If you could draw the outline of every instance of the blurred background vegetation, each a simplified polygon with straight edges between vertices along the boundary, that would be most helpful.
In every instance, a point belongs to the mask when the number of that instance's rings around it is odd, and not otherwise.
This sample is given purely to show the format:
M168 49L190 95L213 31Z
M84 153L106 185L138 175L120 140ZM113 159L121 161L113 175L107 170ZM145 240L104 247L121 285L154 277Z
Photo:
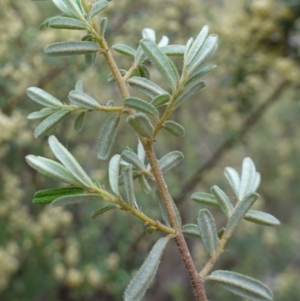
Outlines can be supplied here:
M230 166L239 169L244 156L251 156L262 176L262 182L258 192L262 195L256 206L278 217L282 224L279 228L262 227L243 221L216 267L244 273L261 280L271 287L277 301L298 301L300 297L300 221L300 154L300 104L300 1L253 0L210 1L204 0L125 0L112 2L105 12L109 21L107 36L110 45L122 41L136 48L141 36L141 30L147 26L156 30L158 39L164 34L170 38L171 44L186 43L189 37L196 36L205 23L220 37L219 49L212 60L219 67L205 77L207 87L199 92L175 113L175 119L187 127L184 139L166 138L163 132L157 139L157 152L160 156L168 151L179 149L185 153L186 159L176 170L167 175L167 182L186 223L195 221L199 205L191 203L190 196L195 191L209 192L211 186L216 184L231 193L223 175L223 167ZM35 140L32 133L37 123L26 120L28 114L41 108L26 97L25 91L28 86L39 86L63 101L78 79L82 79L86 91L101 102L113 99L118 102L120 97L115 85L106 81L108 70L101 55L93 67L86 68L83 57L51 59L43 55L42 48L53 42L81 38L77 32L48 29L39 31L38 26L45 18L57 13L51 2L1 0L0 9L0 246L0 301L114 301L121 300L122 293L132 274L141 264L159 233L146 235L142 224L134 218L121 212L110 212L95 221L89 218L95 208L92 204L62 208L36 207L30 202L35 191L61 185L38 174L25 164L24 155L31 154L51 157L45 138ZM82 132L78 133L73 129L74 116L68 117L58 129L57 136L71 151L91 176L105 183L107 163L97 159L95 153L96 138L107 115L90 114ZM194 299L186 274L174 245L170 244L167 249L154 284L144 300L182 301ZM135 149L137 141L124 123L113 152L120 153L126 144ZM187 239L199 270L207 259L200 241ZM209 300L241 300L225 291L208 286ZM152 195L146 198L141 194L140 202L144 212L158 219ZM117 53L116 58L122 68L128 68L131 62ZM220 227L225 221L217 209L214 213ZM154 73L152 79L160 81L158 75Z

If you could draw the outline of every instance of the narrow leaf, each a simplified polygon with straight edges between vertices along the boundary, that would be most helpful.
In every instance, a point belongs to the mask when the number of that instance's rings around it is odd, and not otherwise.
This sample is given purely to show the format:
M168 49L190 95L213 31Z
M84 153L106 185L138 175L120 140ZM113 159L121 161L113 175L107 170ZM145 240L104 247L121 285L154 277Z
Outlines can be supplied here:
M127 80L131 87L140 92L152 98L153 98L159 95L169 95L169 93L151 81L145 78L139 77L131 77L131 78Z
M193 194L192 193L191 199L196 202L205 205L217 207L220 207L220 205L219 203L214 196L214 195L201 192L197 192Z
M280 221L272 215L267 213L255 210L248 210L245 216L244 217L245 220L258 224L268 226L275 226L280 225Z
M84 92L83 87L83 81L82 80L78 80L76 83L75 88L75 90L80 92Z
M59 29L81 30L85 30L87 29L87 25L83 22L77 19L66 17L62 17L58 16L58 17L51 19L48 26L52 28Z
M82 107L91 110L97 110L100 106L100 105L95 99L81 91L73 90L74 91L70 91L68 98L69 98L70 102L80 107Z
M139 170L143 170L144 169L144 165L143 163L136 154L128 150L126 150L122 152L122 159L131 164L136 168Z
M114 50L124 55L134 58L136 53L136 51L131 47L127 45L123 44L114 44L112 47Z
M72 112L67 109L60 109L60 110L51 115L42 121L37 127L34 132L34 136L35 138L39 138L45 135L50 134L52 133L53 129L53 127L56 127L67 115L71 113Z
M183 232L184 236L188 236L194 238L201 238L199 227L198 225L194 224L186 224L182 226L182 234Z
M234 169L230 167L226 167L224 171L224 174L228 181L236 196L238 196L239 195L240 179L238 172Z
M159 116L159 113L157 109L153 105L146 101L136 97L129 97L124 100L124 106L135 110L141 112L151 115L155 116Z
M45 91L39 88L35 87L29 87L26 92L29 98L30 98L34 101L44 106L52 108L58 108L62 106L63 105L62 102L57 99Z
M27 119L34 120L38 120L43 119L51 115L57 111L56 109L50 108L44 108L39 111L34 112L30 113L27 117Z
M152 99L151 104L156 107L159 107L163 105L167 105L169 101L171 96L169 95L171 94L162 94L157 96Z
M92 213L91 218L94 219L98 217L104 213L111 210L119 208L117 205L109 205L104 207L103 207L99 209Z
M99 1L95 2L91 9L89 13L88 18L91 19L103 10L108 6L108 2L106 1Z
M72 41L68 42L60 42L51 44L46 47L45 47L44 51L46 55L54 57L64 56L77 55L87 54L100 52L100 48L99 48L98 44L97 44L93 42L85 41L74 42L76 41Z
M32 202L37 205L42 205L50 203L56 199L62 196L73 195L81 194L85 192L82 188L74 187L65 187L67 188L49 189L38 191L34 194L34 198Z
M152 189L147 179L144 175L142 175L138 177L139 181L140 184L144 192L147 194L151 193Z
M248 157L243 159L242 170L240 185L239 192L239 200L241 200L245 197L244 196L253 191L250 191L252 187L252 184L255 179L256 175L256 171L255 166L252 160Z
M70 152L59 142L55 136L50 136L48 140L49 145L53 153L60 162L72 173L74 177L84 185L87 187L93 187L93 183L89 177Z
M167 244L170 239L170 236L166 236L168 237L161 238L156 242L145 261L139 270L129 284L124 294L124 301L139 301L142 299L153 280L157 271L163 252Z
M212 215L209 210L205 209L203 209L199 211L197 222L198 220L198 224L204 247L206 251L209 255L214 256L216 253L218 242L218 238L217 231L214 219Z
M120 160L121 156L117 154L110 159L108 170L109 176L109 180L110 186L112 190L115 194L119 195L118 182L119 172Z
M230 217L233 211L233 207L227 195L217 186L214 186L210 189L223 212L229 217Z
M87 112L85 111L81 112L76 118L74 124L74 129L79 132L80 131L82 130L86 115L87 115Z
M68 196L61 197L57 199L51 203L52 207L63 206L67 205L71 205L81 203L95 201L103 201L103 198L98 194L82 194L78 195Z
M133 178L132 167L130 164L129 166L123 169L123 179L126 196L126 200L129 205L134 206L136 205L136 200L134 191Z
M181 137L185 135L185 131L184 127L177 123L171 120L167 120L163 125L163 128L171 134L177 137Z
M97 156L99 159L106 160L109 155L113 144L115 140L119 125L120 119L120 117L116 114L112 116L111 116L104 125L102 129L97 147Z
M101 37L105 37L104 36L107 26L107 18L105 17L103 18L101 18L99 22L99 33Z
M145 114L141 113L136 113L136 114L128 116L126 120L127 122L131 127L139 136L150 139L152 136L153 131L153 127L150 120L149 119Z
M142 163L143 164L144 164L146 155L144 148L139 138L138 140L137 155L139 159Z
M185 47L184 58L184 62L186 62L186 58L188 54L190 49L192 46L194 42L194 39L191 37L187 42L187 43Z
M148 39L144 39L141 41L141 45L145 53L151 62L154 66L159 72L162 76L166 82L172 89L173 91L176 89L177 83L177 77L174 71L169 62L168 58L152 40Z
M216 270L211 275L206 277L206 280L212 281L220 285L225 289L235 294L244 298L247 298L253 301L273 301L273 295L269 288L265 285L259 281L250 277L230 271Z
M198 71L197 71L192 75L191 75L185 83L186 86L191 84L192 83L196 81L200 78L207 73L211 71L217 67L217 65L211 65L207 66L203 68L202 68Z
M185 51L185 46L183 45L165 45L167 46L160 47L160 50L168 56L183 56Z
M182 152L178 151L173 151L171 152L170 152L164 156L158 161L160 169L162 173L166 172L173 168L181 162L184 158L184 156Z
M252 194L247 195L243 200L238 203L233 212L229 220L228 221L226 228L229 232L232 232L237 225L240 220L244 217L247 212L251 207L257 199L259 195L255 193L250 193Z
M255 175L255 176L251 185L251 188L249 188L249 192L255 192L259 186L260 185L261 177L260 173L256 172Z

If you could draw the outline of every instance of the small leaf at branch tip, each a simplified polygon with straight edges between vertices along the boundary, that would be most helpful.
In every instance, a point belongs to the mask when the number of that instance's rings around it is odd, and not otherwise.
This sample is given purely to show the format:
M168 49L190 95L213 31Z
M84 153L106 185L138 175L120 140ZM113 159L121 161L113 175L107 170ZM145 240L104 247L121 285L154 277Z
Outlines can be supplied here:
M119 195L118 183L119 173L119 169L121 156L119 154L115 154L111 159L109 163L108 171L109 175L109 182L112 190L115 194Z
M51 206L54 207L69 205L94 201L103 201L103 198L98 194L79 194L81 195L77 195L67 196L61 197L57 199L51 203Z

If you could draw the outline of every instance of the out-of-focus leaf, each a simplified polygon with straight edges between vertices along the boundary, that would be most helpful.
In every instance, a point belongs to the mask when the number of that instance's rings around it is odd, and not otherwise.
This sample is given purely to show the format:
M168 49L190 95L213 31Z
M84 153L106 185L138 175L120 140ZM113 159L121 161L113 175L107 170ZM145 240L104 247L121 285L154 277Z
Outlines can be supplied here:
M136 113L136 114L128 116L126 120L127 122L130 126L139 136L150 139L152 136L153 131L153 127L148 117L143 113Z
M219 203L214 196L214 195L206 193L201 192L197 192L193 194L192 193L191 199L196 202L202 204L210 206L219 207L220 207Z
M61 197L57 199L51 203L52 207L62 206L88 202L95 201L103 201L103 198L98 194L82 194L78 195L68 196Z
M183 45L165 45L167 46L160 47L161 51L167 55L168 56L183 56L185 51L185 46Z
M97 110L100 106L100 105L95 99L81 91L73 90L74 91L70 91L69 96L68 96L71 103L72 103L80 107L82 107L91 110Z
M112 47L114 50L124 55L129 56L133 58L135 57L136 51L131 47L125 44L121 44L117 43L119 44L114 44Z
M185 135L185 131L184 127L177 123L171 120L167 120L163 125L163 128L171 134L177 137L181 137Z
M124 106L135 110L141 112L151 115L156 116L160 115L159 114L158 110L153 105L146 101L136 97L129 97L124 100Z
M103 18L101 18L99 22L99 33L101 37L105 37L104 36L107 26L107 18L105 17Z
M150 73L146 66L142 64L138 66L138 70L140 74L140 77L145 78L149 80L150 78Z
M94 3L88 15L88 18L91 19L107 7L108 3L107 1L101 1L103 0L99 1L98 1Z
M186 63L186 59L190 49L192 46L194 42L194 39L191 37L187 42L186 47L185 45L184 60Z
M76 83L75 88L75 90L80 92L84 92L83 87L83 81L82 80L78 80Z
M34 101L44 106L52 108L59 108L63 106L62 102L57 99L50 94L43 90L37 87L29 87L26 92L29 98L30 98Z
M74 129L79 132L80 131L82 130L86 115L88 114L86 113L88 112L84 111L80 113L76 118L74 122Z
M110 211L114 209L116 209L120 208L116 205L109 205L104 207L103 207L97 210L92 213L91 218L94 219L98 217L106 212Z
M161 158L158 162L160 169L162 173L166 172L170 170L180 163L184 158L184 156L182 152L178 151L173 151L171 152L170 152Z
M255 210L248 210L245 216L244 217L245 220L258 224L268 226L275 226L280 225L280 221L272 215L267 213Z
M118 182L119 172L120 160L121 156L119 154L115 154L111 159L109 163L108 171L109 175L109 180L110 186L112 190L115 194L119 195Z
M223 212L229 217L230 217L233 211L233 207L227 195L217 186L214 186L210 189Z
M50 21L48 26L52 28L59 29L80 30L85 30L87 29L87 25L83 22L77 19L66 17L57 16L56 18L52 18Z

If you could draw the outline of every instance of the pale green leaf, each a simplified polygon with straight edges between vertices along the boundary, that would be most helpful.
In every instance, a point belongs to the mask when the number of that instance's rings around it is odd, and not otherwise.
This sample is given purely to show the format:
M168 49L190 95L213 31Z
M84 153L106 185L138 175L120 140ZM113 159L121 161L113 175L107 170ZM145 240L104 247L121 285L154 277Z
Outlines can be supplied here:
M94 3L89 13L88 18L91 19L103 10L108 6L108 2L106 1L98 1Z
M30 113L27 117L27 119L34 120L44 119L45 118L51 115L57 111L57 109L49 108L44 108L39 111L34 112Z
M129 163L139 170L143 170L144 168L144 164L135 153L128 150L126 150L122 152L122 159Z
M253 192L254 191L250 191L252 187L252 185L255 180L256 175L256 171L255 166L252 160L248 157L245 157L243 161L242 168L241 181L240 179L239 195L238 193L239 200L241 200L249 193Z
M240 178L238 172L234 169L230 167L226 167L224 171L224 174L228 181L230 185L236 196L238 196L239 192L240 182Z
M63 105L62 102L57 99L45 91L37 87L29 87L26 92L29 98L30 98L34 101L44 106L52 108L59 108Z
M187 86L196 81L204 75L211 71L217 67L217 65L210 65L203 68L202 68L198 71L197 71L186 80L188 81L185 81L185 86Z
M267 213L255 210L248 210L245 216L244 217L245 220L258 224L268 226L275 226L280 225L280 221L272 215Z
M214 196L214 195L206 193L201 192L197 192L193 194L192 193L191 199L196 202L205 205L217 207L220 207L219 203Z
M227 195L217 186L214 186L210 189L223 212L229 217L230 217L233 211L233 207Z
M199 227L198 225L194 224L186 224L182 226L182 233L186 236L194 238L201 238Z
M67 205L71 205L81 203L99 201L103 201L103 198L98 194L82 194L78 195L68 196L61 197L57 199L51 203L52 207L63 206Z
M162 94L160 95L159 95L155 97L151 100L151 104L156 107L159 107L163 105L167 105L169 101L171 96L169 95L171 94Z
M94 219L98 217L104 213L110 211L114 209L118 209L120 207L116 205L108 205L106 206L101 208L97 210L92 213L91 218Z
M183 45L165 45L167 46L160 47L160 50L168 56L183 56L185 51L185 46Z
M109 163L108 171L109 175L109 180L110 186L112 190L115 194L119 195L118 182L119 172L120 160L121 156L119 154L115 154L111 159Z
M80 131L82 130L86 115L87 115L87 112L85 111L81 112L76 118L74 124L74 129L79 132Z
M117 43L119 44L114 44L112 47L114 50L124 55L134 58L136 53L136 52L133 48L129 46L124 44L121 44Z
M52 28L59 29L82 30L86 30L87 29L87 25L83 22L77 19L66 17L57 16L57 17L51 19L48 26Z
M182 152L178 151L173 151L171 152L170 152L161 158L158 162L160 169L162 173L166 172L170 170L180 163L184 158L184 156Z
M76 91L84 92L83 85L83 81L82 80L78 80L76 83L75 88Z
M143 164L144 164L146 155L144 148L139 138L138 140L137 155L139 159L142 163Z
M82 107L91 110L96 110L100 108L101 107L100 105L95 99L81 91L73 90L72 92L71 90L68 96L68 97L71 103L72 103L80 107Z
M139 181L140 184L144 192L147 194L151 193L152 189L147 179L144 175L142 175L138 177Z
M177 137L181 137L185 135L185 131L184 127L177 123L171 120L167 120L163 125L163 128L171 134Z
M105 17L103 18L101 18L99 22L99 33L101 37L105 37L104 36L107 26L107 18Z
M123 181L125 190L126 198L125 198L128 204L129 204L132 206L136 206L136 200L134 191L133 178L132 167L130 164L129 166L123 169Z
M150 120L149 119L144 113L136 113L136 114L128 116L126 120L127 122L130 126L139 136L150 139L152 137L153 131L153 127Z
M151 115L155 116L159 116L159 113L157 109L153 105L146 101L142 99L135 97L129 97L124 100L124 106L135 110L141 112Z

